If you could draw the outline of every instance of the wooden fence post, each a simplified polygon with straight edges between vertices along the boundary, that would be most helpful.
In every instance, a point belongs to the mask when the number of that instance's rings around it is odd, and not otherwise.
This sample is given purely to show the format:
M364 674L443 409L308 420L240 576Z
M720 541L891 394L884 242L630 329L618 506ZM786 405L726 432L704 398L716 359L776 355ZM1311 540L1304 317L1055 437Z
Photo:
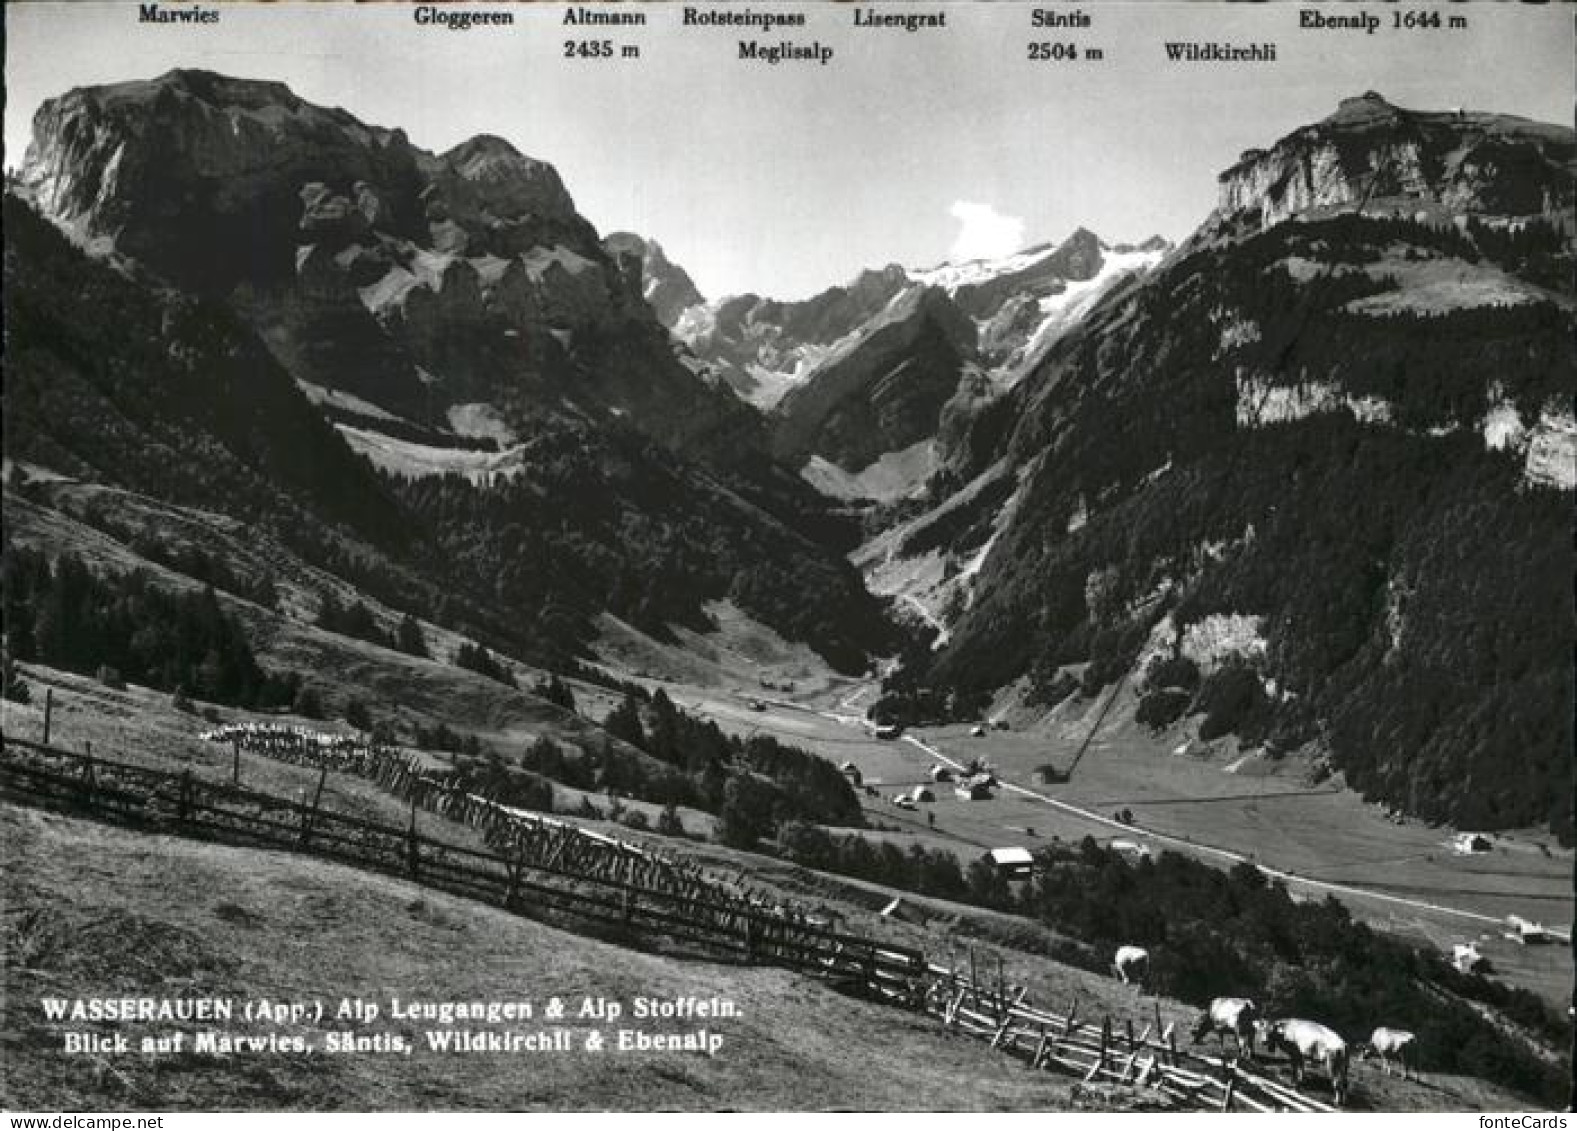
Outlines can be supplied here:
M46 687L45 695L43 727L42 744L46 746L50 745L52 720L53 696L53 687Z
M92 759L86 759L83 764L83 771L81 779L79 797L81 805L90 811L93 807L93 796L96 785Z
M1225 1087L1220 1108L1221 1112L1230 1112L1237 1081L1236 1064L1232 1061L1225 1061L1223 1069L1225 1080Z
M508 885L505 896L504 905L506 909L513 909L517 900L521 875L521 865L518 853L507 860L506 866L508 877Z
M323 791L325 786L328 769L326 762L320 765L320 777L310 807L302 813L302 830L300 836L300 844L303 848L308 844Z
M419 839L416 820L416 805L413 797L411 805L409 826L407 836L407 871L414 877L419 874L420 858Z

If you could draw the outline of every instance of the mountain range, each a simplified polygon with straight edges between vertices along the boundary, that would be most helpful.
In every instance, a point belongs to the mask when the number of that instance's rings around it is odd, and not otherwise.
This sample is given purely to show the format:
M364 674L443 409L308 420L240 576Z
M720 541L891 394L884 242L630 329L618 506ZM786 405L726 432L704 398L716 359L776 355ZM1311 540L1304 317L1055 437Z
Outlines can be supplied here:
M899 655L877 711L890 719L972 718L988 708L1036 712L1131 681L1145 723L1233 737L1254 758L1309 756L1354 787L1428 817L1493 827L1545 822L1570 837L1571 678L1569 539L1573 475L1573 131L1497 114L1408 111L1367 93L1223 171L1217 208L1184 243L1110 244L1087 230L996 262L878 268L802 302L743 295L709 301L649 235L596 233L553 168L488 135L438 154L273 84L181 69L155 79L72 91L45 104L6 206L6 456L30 482L30 497L114 532L113 508L87 505L85 491L126 492L237 521L398 608L547 663L588 656L608 615L661 638L726 601L852 674Z

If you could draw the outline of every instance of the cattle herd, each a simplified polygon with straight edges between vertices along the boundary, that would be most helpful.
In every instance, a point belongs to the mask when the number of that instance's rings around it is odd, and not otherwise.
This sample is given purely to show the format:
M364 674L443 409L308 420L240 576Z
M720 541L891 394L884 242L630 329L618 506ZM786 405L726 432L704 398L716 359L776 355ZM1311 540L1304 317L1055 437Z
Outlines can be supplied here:
M1199 1015L1191 1035L1196 1045L1215 1035L1225 1052L1228 1034L1233 1037L1238 1058L1254 1060L1256 1041L1268 1050L1285 1054L1290 1062L1295 1083L1303 1085L1309 1064L1317 1065L1327 1074L1337 1107L1345 1104L1349 1089L1349 1069L1352 1051L1341 1035L1319 1022L1298 1018L1263 1018L1254 1000L1235 997L1218 997ZM1374 1029L1369 1039L1355 1046L1360 1060L1377 1056L1386 1074L1391 1075L1393 1062L1400 1067L1404 1079L1414 1072L1412 1061L1417 1038L1412 1032L1383 1026ZM1126 984L1142 986L1149 969L1149 952L1137 946L1122 946L1114 955L1113 972Z

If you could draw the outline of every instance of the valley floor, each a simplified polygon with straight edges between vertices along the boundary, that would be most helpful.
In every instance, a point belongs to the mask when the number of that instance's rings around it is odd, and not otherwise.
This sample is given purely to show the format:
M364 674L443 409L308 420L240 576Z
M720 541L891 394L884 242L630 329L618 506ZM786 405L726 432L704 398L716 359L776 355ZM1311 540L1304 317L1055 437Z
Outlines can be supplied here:
M712 718L732 733L766 733L855 767L880 796L863 798L868 820L891 829L890 839L948 847L966 859L989 848L1083 839L1136 841L1153 849L1181 850L1223 867L1244 858L1281 875L1294 894L1318 900L1336 894L1363 921L1446 950L1457 942L1476 941L1497 976L1565 1008L1574 989L1571 951L1563 945L1523 945L1507 937L1506 916L1517 915L1567 933L1573 920L1573 852L1537 831L1497 835L1489 853L1463 857L1451 849L1453 830L1414 821L1394 822L1335 780L1312 787L1300 762L1274 766L1221 749L1174 753L1190 736L1180 728L1157 735L1132 722L1132 702L1118 702L1067 783L1042 785L1034 771L1044 763L1067 769L1087 734L1096 704L1072 702L1027 727L972 736L970 726L917 728L898 741L876 740L862 719L877 690L870 682L803 679L794 693L761 689L782 680L781 657L763 652L730 679L698 683L653 681L685 708ZM933 764L967 764L977 757L995 767L1006 786L990 801L959 801L946 783L935 788L936 801L909 812L891 804L896 795L925 782ZM1123 809L1133 810L1132 827L1112 819Z

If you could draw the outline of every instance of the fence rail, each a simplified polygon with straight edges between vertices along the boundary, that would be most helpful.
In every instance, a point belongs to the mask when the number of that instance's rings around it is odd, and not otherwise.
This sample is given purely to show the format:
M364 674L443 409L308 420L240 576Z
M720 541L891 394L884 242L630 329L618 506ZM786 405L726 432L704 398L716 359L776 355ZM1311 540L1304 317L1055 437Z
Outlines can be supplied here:
M1231 1061L1184 1053L1159 1015L1136 1037L1131 1020L1079 1018L1076 1002L1062 1015L1034 1008L1023 987L987 983L928 961L919 950L832 929L804 914L771 908L760 897L740 896L682 861L464 792L390 754L334 768L363 774L411 802L411 818L404 827L336 812L320 804L330 765L320 764L317 790L309 804L185 772L168 772L6 737L0 739L0 798L140 829L233 844L301 852L415 882L538 920L585 929L651 948L677 950L719 960L785 967L821 978L841 989L939 1018L945 1030L980 1039L1038 1069L1075 1073L1084 1079L1154 1089L1185 1109L1325 1112L1333 1109ZM419 808L481 828L487 852L423 835L415 817Z

